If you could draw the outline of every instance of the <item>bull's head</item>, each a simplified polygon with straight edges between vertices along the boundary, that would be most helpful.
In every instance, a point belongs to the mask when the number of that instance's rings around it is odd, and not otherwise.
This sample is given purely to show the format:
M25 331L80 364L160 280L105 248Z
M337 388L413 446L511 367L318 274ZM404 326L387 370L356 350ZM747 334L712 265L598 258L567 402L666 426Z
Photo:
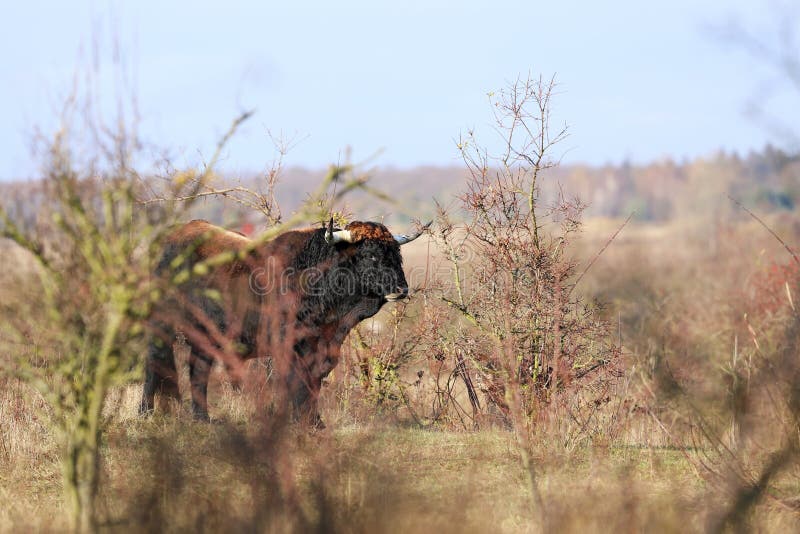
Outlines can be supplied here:
M411 235L393 235L383 224L368 222L352 222L342 230L334 230L332 219L325 233L326 242L334 246L346 244L350 248L352 256L352 264L360 290L364 296L377 298L381 301L395 301L407 298L409 289L402 268L402 258L400 254L400 245L408 243L419 237L430 226L430 222Z

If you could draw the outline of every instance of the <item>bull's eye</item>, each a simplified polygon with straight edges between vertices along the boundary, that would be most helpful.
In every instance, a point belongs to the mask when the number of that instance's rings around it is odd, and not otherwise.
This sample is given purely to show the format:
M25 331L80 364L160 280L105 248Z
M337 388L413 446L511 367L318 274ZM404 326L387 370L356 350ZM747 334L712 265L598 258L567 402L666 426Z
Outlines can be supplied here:
M378 258L374 255L370 257L370 260L377 263L378 262Z

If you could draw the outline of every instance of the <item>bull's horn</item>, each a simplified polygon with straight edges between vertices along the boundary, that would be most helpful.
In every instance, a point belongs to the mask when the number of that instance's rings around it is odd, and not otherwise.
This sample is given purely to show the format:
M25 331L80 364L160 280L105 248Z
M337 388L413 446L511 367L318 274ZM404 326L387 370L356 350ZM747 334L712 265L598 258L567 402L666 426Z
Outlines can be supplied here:
M352 237L350 231L346 230L333 231L333 218L331 218L327 230L326 228L325 239L327 243L334 244L343 241L352 243Z
M416 239L424 233L424 231L430 227L433 221L429 221L429 222L422 226L420 228L417 232L411 235L402 234L396 235L398 234L393 235L394 239L401 245L408 243Z
M347 230L341 230L339 231L335 231L330 234L331 236L329 243L337 243L343 241L351 243L353 242L351 232Z

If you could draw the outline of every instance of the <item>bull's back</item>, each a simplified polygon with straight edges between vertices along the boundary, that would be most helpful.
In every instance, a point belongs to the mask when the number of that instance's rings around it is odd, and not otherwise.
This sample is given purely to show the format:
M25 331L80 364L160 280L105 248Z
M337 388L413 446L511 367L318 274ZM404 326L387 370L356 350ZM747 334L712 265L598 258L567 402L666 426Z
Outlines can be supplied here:
M287 275L317 262L322 253L313 249L312 242L322 240L313 238L320 230L310 229L299 229L285 232L258 247L242 259L238 258L231 262L222 264L207 275L192 279L184 289L201 287L218 289L224 293L252 292L260 287L281 290L272 292L270 300L286 297ZM194 220L175 229L165 241L164 251L156 272L163 276L187 268L222 253L239 251L251 245L252 241L244 235L216 226L204 220Z
M224 252L237 252L251 243L249 239L241 234L223 229L203 220L194 220L175 229L165 240L163 253L156 270L156 274L163 276L174 274L183 269L190 269L197 264ZM205 276L193 278L181 286L181 291L191 293L208 288L216 289L234 300L240 300L243 295L239 293L247 293L248 279L254 267L255 258L245 258L221 265Z
M169 234L164 244L164 251L156 269L156 273L162 275L185 268L190 268L195 264L201 262L224 252L236 252L250 244L250 240L242 235L216 226L204 220L194 220L179 227ZM223 265L219 271L231 273L242 270L247 267L241 260Z
M237 251L250 244L250 240L241 234L218 227L204 220L194 220L178 228L169 235L165 243L165 257L170 255L174 259L179 254L188 250L192 250L192 260L201 261L227 251Z

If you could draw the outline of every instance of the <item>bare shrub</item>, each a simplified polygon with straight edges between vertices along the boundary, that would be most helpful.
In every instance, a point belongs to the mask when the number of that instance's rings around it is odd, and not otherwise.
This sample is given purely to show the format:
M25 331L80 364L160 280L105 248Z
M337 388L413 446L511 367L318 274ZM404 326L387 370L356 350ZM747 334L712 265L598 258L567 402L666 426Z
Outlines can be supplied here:
M546 419L550 406L565 407L564 417L581 418L574 403L589 384L596 387L594 402L605 403L607 374L617 355L607 328L594 306L585 303L573 293L577 264L570 256L570 243L579 230L583 204L562 194L554 206L539 205L539 182L556 162L550 152L567 136L566 128L550 130L551 103L556 87L554 80L525 78L489 97L495 113L495 126L502 140L500 151L496 156L480 145L472 131L458 143L469 172L467 189L460 199L467 221L461 228L441 209L435 237L451 267L452 279L436 291L440 300L464 320L458 324L456 338L467 339L452 356L454 362L470 361L470 372L476 372L488 402L497 407L505 420L521 430Z
M67 103L61 127L51 139L42 138L42 194L34 200L34 206L17 205L0 208L3 235L25 249L37 266L38 291L27 294L36 304L30 314L13 314L3 333L9 342L28 343L28 350L10 352L0 363L4 372L23 381L36 390L46 402L45 415L50 418L61 447L63 485L72 528L80 532L96 528L95 499L98 490L101 436L106 423L102 413L109 390L139 377L138 361L147 317L158 298L149 285L151 267L162 237L190 206L177 204L157 213L139 208L143 180L134 167L141 150L135 133L125 120L124 107L113 127L93 122L92 102L87 102L85 115L75 114L83 105L75 97ZM197 185L175 181L168 185L171 193L190 195L197 193ZM25 216L26 207L41 215L35 221ZM235 130L242 118L231 127L231 133ZM211 166L199 175L208 176ZM81 132L89 132L88 140Z

